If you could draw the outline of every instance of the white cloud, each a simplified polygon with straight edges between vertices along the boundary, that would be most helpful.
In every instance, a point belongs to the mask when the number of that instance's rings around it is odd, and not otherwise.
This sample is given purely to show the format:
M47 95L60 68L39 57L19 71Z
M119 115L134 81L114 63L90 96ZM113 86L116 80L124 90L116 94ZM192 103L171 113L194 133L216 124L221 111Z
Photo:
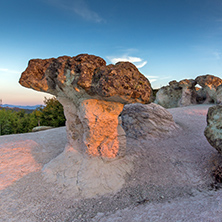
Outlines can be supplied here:
M149 79L150 84L151 83L157 81L157 79Z
M86 4L85 0L47 0L50 4L59 8L60 8L73 12L78 15L80 16L84 19L90 21L99 22L97 23L104 21L104 19L99 16L95 11L91 10L87 3Z
M121 56L123 57L106 57L114 64L118 62L128 62L126 61L133 63L134 63L134 64L137 68L141 68L144 67L147 63L147 61L143 61L141 58L137 57L125 56Z
M147 78L160 78L158 76L154 76L146 75Z
M0 68L0 72L3 72L15 74L21 73L19 71L11 70L3 68Z
M143 60L141 58L135 57L129 57L131 56L128 57L131 62L141 62Z
M147 61L144 61L144 62L137 65L137 68L140 68L144 67L147 63Z

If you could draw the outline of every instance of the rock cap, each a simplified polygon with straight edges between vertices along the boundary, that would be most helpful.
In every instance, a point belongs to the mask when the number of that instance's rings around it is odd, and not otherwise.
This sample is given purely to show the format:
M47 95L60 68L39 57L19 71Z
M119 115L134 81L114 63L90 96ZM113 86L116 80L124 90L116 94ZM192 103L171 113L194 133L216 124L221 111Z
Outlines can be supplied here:
M39 91L47 92L57 96L63 96L73 92L77 97L81 98L85 97L110 101L114 101L124 103L133 103L137 102L144 103L149 103L150 98L152 91L149 80L139 72L134 64L127 62L120 62L114 65L106 65L106 61L96 55L81 54L74 57L64 56L56 58L44 59L34 59L30 60L27 69L22 74L19 83L23 86Z

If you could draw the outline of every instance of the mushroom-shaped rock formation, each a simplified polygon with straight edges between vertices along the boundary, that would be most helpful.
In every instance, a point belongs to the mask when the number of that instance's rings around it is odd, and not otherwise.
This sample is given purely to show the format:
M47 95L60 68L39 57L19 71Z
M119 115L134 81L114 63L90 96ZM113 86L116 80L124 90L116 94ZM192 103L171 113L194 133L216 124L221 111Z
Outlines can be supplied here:
M120 62L115 65L110 65L106 66L106 62L101 58L93 55L81 54L75 57L62 56L56 59L54 58L41 60L37 59L30 60L27 68L22 74L19 83L23 86L55 95L60 102L64 106L64 110L67 121L67 130L69 142L76 149L82 153L88 153L89 155L113 158L119 155L124 155L125 149L125 137L124 132L118 121L118 117L126 103L148 103L151 95L151 87L149 82L146 77L142 75L134 65L128 62Z
M196 103L196 92L195 87L196 83L195 80L191 79L185 79L178 82L174 80L174 81L169 82L169 85L161 88L157 93L155 103L156 103L166 108L170 108L183 106L187 106Z
M197 93L197 101L200 103L216 103L217 101L216 90L218 86L222 84L222 79L221 79L218 77L211 75L201 75L203 76L198 76L195 80L197 84L198 84L202 87Z
M158 139L171 136L175 134L179 128L174 121L171 113L161 106L153 103L149 104L142 104L137 103L133 104L129 104L125 105L122 114L121 112L122 124L127 136L136 139L142 138L145 139Z
M133 162L131 156L125 155L126 147L126 135L121 125L121 120L119 116L123 109L124 104L137 102L146 104L149 103L152 90L149 81L138 70L134 65L128 62L120 62L114 65L106 65L106 63L102 58L92 55L82 54L75 57L70 57L66 56L42 60L38 59L30 60L28 67L22 74L19 82L23 86L55 95L63 106L66 119L66 123L68 142L63 153L44 166L43 172L45 179L67 189L71 189L75 193L87 197L118 191L124 183L126 174L132 170Z
M222 155L222 105L215 105L217 106L210 107L208 111L207 118L207 126L205 129L204 134L210 144Z

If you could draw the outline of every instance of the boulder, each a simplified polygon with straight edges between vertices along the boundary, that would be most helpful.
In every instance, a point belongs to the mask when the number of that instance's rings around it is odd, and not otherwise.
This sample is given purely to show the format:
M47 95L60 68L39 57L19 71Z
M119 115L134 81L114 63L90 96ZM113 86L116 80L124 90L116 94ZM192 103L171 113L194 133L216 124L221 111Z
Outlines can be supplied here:
M216 90L216 101L218 104L222 103L222 84L218 86Z
M211 75L207 74L209 75L205 75L199 76L195 79L196 83L200 85L202 87L197 93L197 99L198 103L216 103L217 101L216 90L218 86L222 84L222 79L221 79L218 77Z
M207 126L205 129L204 134L210 144L221 154L222 154L222 105L215 105L217 106L210 107L207 114Z
M32 132L36 132L45 130L52 129L52 127L48 126L36 126L38 127L34 127L32 130Z
M125 175L129 173L133 168L133 161L129 156L125 156L126 148L126 135L122 127L119 116L123 109L125 103L149 103L152 92L151 86L147 78L141 74L135 66L128 62L120 62L114 65L107 65L103 59L93 55L81 54L74 57L63 56L58 58L30 60L27 69L22 73L19 83L23 86L55 95L64 108L68 141L64 152L44 166L43 172L45 179L67 189L71 189L71 192L81 195L85 197L90 197L107 193L116 192L123 186L125 179Z
M166 108L170 108L183 106L187 106L196 103L196 92L195 87L196 83L195 80L191 79L185 79L178 82L174 80L174 81L169 82L169 85L161 88L157 93L155 103L156 103Z
M175 123L171 114L166 109L159 105L153 103L149 104L142 104L137 103L133 104L129 104L125 105L123 111L121 115L123 128L125 131L127 136L136 139L141 139L139 138L148 139L153 139L158 138L158 139L174 135L179 128Z

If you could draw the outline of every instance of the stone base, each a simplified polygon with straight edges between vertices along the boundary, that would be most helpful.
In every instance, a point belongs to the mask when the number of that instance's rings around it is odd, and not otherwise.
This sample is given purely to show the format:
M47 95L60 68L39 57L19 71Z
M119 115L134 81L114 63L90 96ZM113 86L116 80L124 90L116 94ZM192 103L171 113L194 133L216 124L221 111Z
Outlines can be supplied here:
M73 148L69 146L67 146L64 152L44 166L43 170L43 174L46 181L54 183L58 186L70 191L72 194L86 198L90 198L98 195L102 195L110 193L115 193L119 191L123 186L125 182L126 175L130 173L133 168L133 157L126 157L108 161L104 161L101 157L89 157L88 155L84 155L80 153Z

